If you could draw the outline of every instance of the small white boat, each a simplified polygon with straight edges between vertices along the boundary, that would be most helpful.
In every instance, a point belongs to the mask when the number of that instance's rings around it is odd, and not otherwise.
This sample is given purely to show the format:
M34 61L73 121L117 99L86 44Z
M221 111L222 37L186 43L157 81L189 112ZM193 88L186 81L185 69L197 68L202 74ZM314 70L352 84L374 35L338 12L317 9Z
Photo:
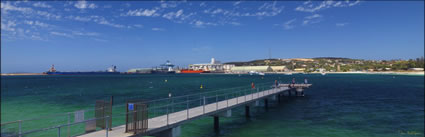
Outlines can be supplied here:
M321 75L326 75L326 73L325 72L321 72Z
M251 71L247 72L251 75L260 75L264 76L265 74L261 72Z

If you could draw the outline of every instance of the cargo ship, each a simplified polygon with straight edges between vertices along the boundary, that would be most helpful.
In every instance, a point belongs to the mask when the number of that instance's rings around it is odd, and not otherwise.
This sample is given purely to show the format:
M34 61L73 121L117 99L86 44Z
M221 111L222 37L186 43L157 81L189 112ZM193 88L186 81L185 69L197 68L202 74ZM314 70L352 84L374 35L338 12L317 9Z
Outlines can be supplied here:
M183 69L179 71L181 72L179 73L210 73L210 71L199 70L187 69Z
M156 67L151 70L151 73L154 74L175 74L174 67L174 65L170 63L171 62L167 60L165 64L161 64L160 67Z
M68 72L56 71L55 67L54 66L53 64L52 67L46 72L44 72L44 74L51 75L95 75L93 74L98 75L103 75L116 74L120 74L120 72L116 71L116 66L113 65L113 66L109 68L105 71L84 71Z

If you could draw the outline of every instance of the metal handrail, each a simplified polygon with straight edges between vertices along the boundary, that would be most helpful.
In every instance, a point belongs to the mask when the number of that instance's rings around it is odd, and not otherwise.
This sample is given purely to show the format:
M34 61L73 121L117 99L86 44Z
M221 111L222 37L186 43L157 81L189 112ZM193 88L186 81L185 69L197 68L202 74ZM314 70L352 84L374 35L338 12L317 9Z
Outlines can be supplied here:
M30 120L36 120L48 117L51 117L63 115L69 115L69 113L75 113L73 112L64 112L66 113L52 114L51 114L39 117L34 118L24 119L2 123L0 125L10 124L13 123L22 122ZM234 89L242 88L246 88L248 86L237 86L239 87L235 87L229 88L216 90L205 92L199 93L202 94L213 93L213 92L229 90ZM198 95L200 94L189 94L187 95L183 95L174 97L170 97L174 99L177 98L182 98L187 96L191 96ZM168 100L170 98L161 98L163 99L158 99L144 102L147 103L156 102L164 100ZM94 111L99 110L101 109L97 109L91 108L93 109L84 109L85 112L90 111ZM267 83L263 83L257 84L257 86L261 86L269 83L271 82L265 82ZM112 107L116 107L125 106L125 104L121 104L119 105L115 105Z
M237 87L212 91L186 95L179 96L168 98L166 98L155 100L144 102L142 103L153 103L161 101L165 101L169 102L165 105L161 106L157 106L149 108L145 111L151 111L153 110L167 107L167 109L171 106L175 106L179 104L187 103L193 101L200 101L215 97L216 101L212 103L207 103L209 104L218 103L218 97L221 96L225 96L227 100L228 95L239 93L235 96L231 98L238 98L243 95L240 94L246 95L247 90L248 91L254 91L249 93L253 94L251 93L256 93L260 90L253 90L249 88L246 87L248 86L239 86L241 87ZM90 121L98 119L102 119L100 118L94 118L87 120L86 120L79 122L75 122L62 125L45 128L41 129L33 130L22 133L20 129L20 131L18 135L28 134L36 132L39 132L56 128L60 128L65 126L69 126L84 122ZM182 97L187 97L185 101L178 102L174 102L170 103L170 100L175 99L184 98ZM264 89L264 85L269 84L271 83L268 83L270 82L266 83L257 84L256 87ZM200 98L198 99L188 100L188 97L192 96L196 96L196 98L199 94ZM231 90L234 89L239 89L237 90L220 94L217 94L221 91ZM19 121L15 121L4 123L2 125L19 122L23 122L25 120L17 120ZM127 114L132 112L127 112L129 113L115 113L111 116L123 116L120 114ZM57 116L74 113L75 112L66 112L68 113L56 115ZM215 93L215 95L211 95L203 96L202 95L208 94L211 93ZM112 108L116 108L120 106L124 106L125 104L121 105L116 105ZM203 106L208 105L204 103L206 102L199 104L199 106ZM189 105L185 108L189 110ZM167 116L170 112L167 111ZM42 119L40 118L34 118L37 119ZM46 117L48 116L44 116L42 117ZM35 119L31 119L29 120L33 120ZM202 96L203 98L200 97ZM97 109L92 109L95 110Z
M237 93L241 91L233 91L233 92L221 94L217 94L217 95L218 96L223 95L227 95ZM169 103L162 106L156 107L150 107L153 108L161 108L161 107L173 105L173 103L169 104L171 103ZM194 99L192 100L187 100L190 101L202 100L204 99ZM211 98L216 97L216 96L210 96L206 98ZM163 100L170 100L174 98L171 98L171 99L169 98ZM183 103L187 101L182 101ZM198 95L200 94L195 94Z

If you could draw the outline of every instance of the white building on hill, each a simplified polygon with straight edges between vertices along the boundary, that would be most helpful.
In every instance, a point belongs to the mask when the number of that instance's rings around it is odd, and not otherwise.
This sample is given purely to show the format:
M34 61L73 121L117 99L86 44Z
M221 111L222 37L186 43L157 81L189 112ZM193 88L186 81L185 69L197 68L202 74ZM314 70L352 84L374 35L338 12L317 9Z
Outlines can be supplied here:
M213 58L212 58L210 63L193 64L191 64L189 65L189 69L198 70L210 71L215 72L226 72L232 70L230 69L236 65L232 64L221 64L221 62L216 60Z

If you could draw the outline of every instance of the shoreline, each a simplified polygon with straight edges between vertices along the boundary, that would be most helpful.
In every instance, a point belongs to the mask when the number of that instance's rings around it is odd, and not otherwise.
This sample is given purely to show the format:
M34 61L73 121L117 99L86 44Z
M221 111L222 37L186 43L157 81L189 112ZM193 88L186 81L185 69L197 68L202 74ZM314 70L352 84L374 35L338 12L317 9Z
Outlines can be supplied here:
M424 71L418 72L399 72L393 71L390 71L386 72L326 72L326 74L376 74L393 75L422 75L422 77L425 73ZM320 74L320 72L312 72L314 73L310 73L313 74Z
M39 73L1 73L1 76L22 76L37 75L45 75L47 74Z
M424 71L416 72L398 72L394 71L382 72L363 72L359 71L357 72L326 72L326 74L373 74L392 75L408 75L421 76L425 76L425 72ZM39 73L2 73L1 76L30 76L41 75L45 75L47 74ZM263 73L270 74L322 74L319 72L303 73L301 72L265 72ZM207 73L210 74L246 74L244 73Z
M374 74L391 75L407 75L424 76L425 74L425 72L424 71L414 72L407 72L409 71L403 72L392 71L382 72L367 72L357 71L355 72L326 72L326 74ZM301 74L299 73L306 74L321 74L321 72L312 72L308 73L296 72L264 72L267 74Z

